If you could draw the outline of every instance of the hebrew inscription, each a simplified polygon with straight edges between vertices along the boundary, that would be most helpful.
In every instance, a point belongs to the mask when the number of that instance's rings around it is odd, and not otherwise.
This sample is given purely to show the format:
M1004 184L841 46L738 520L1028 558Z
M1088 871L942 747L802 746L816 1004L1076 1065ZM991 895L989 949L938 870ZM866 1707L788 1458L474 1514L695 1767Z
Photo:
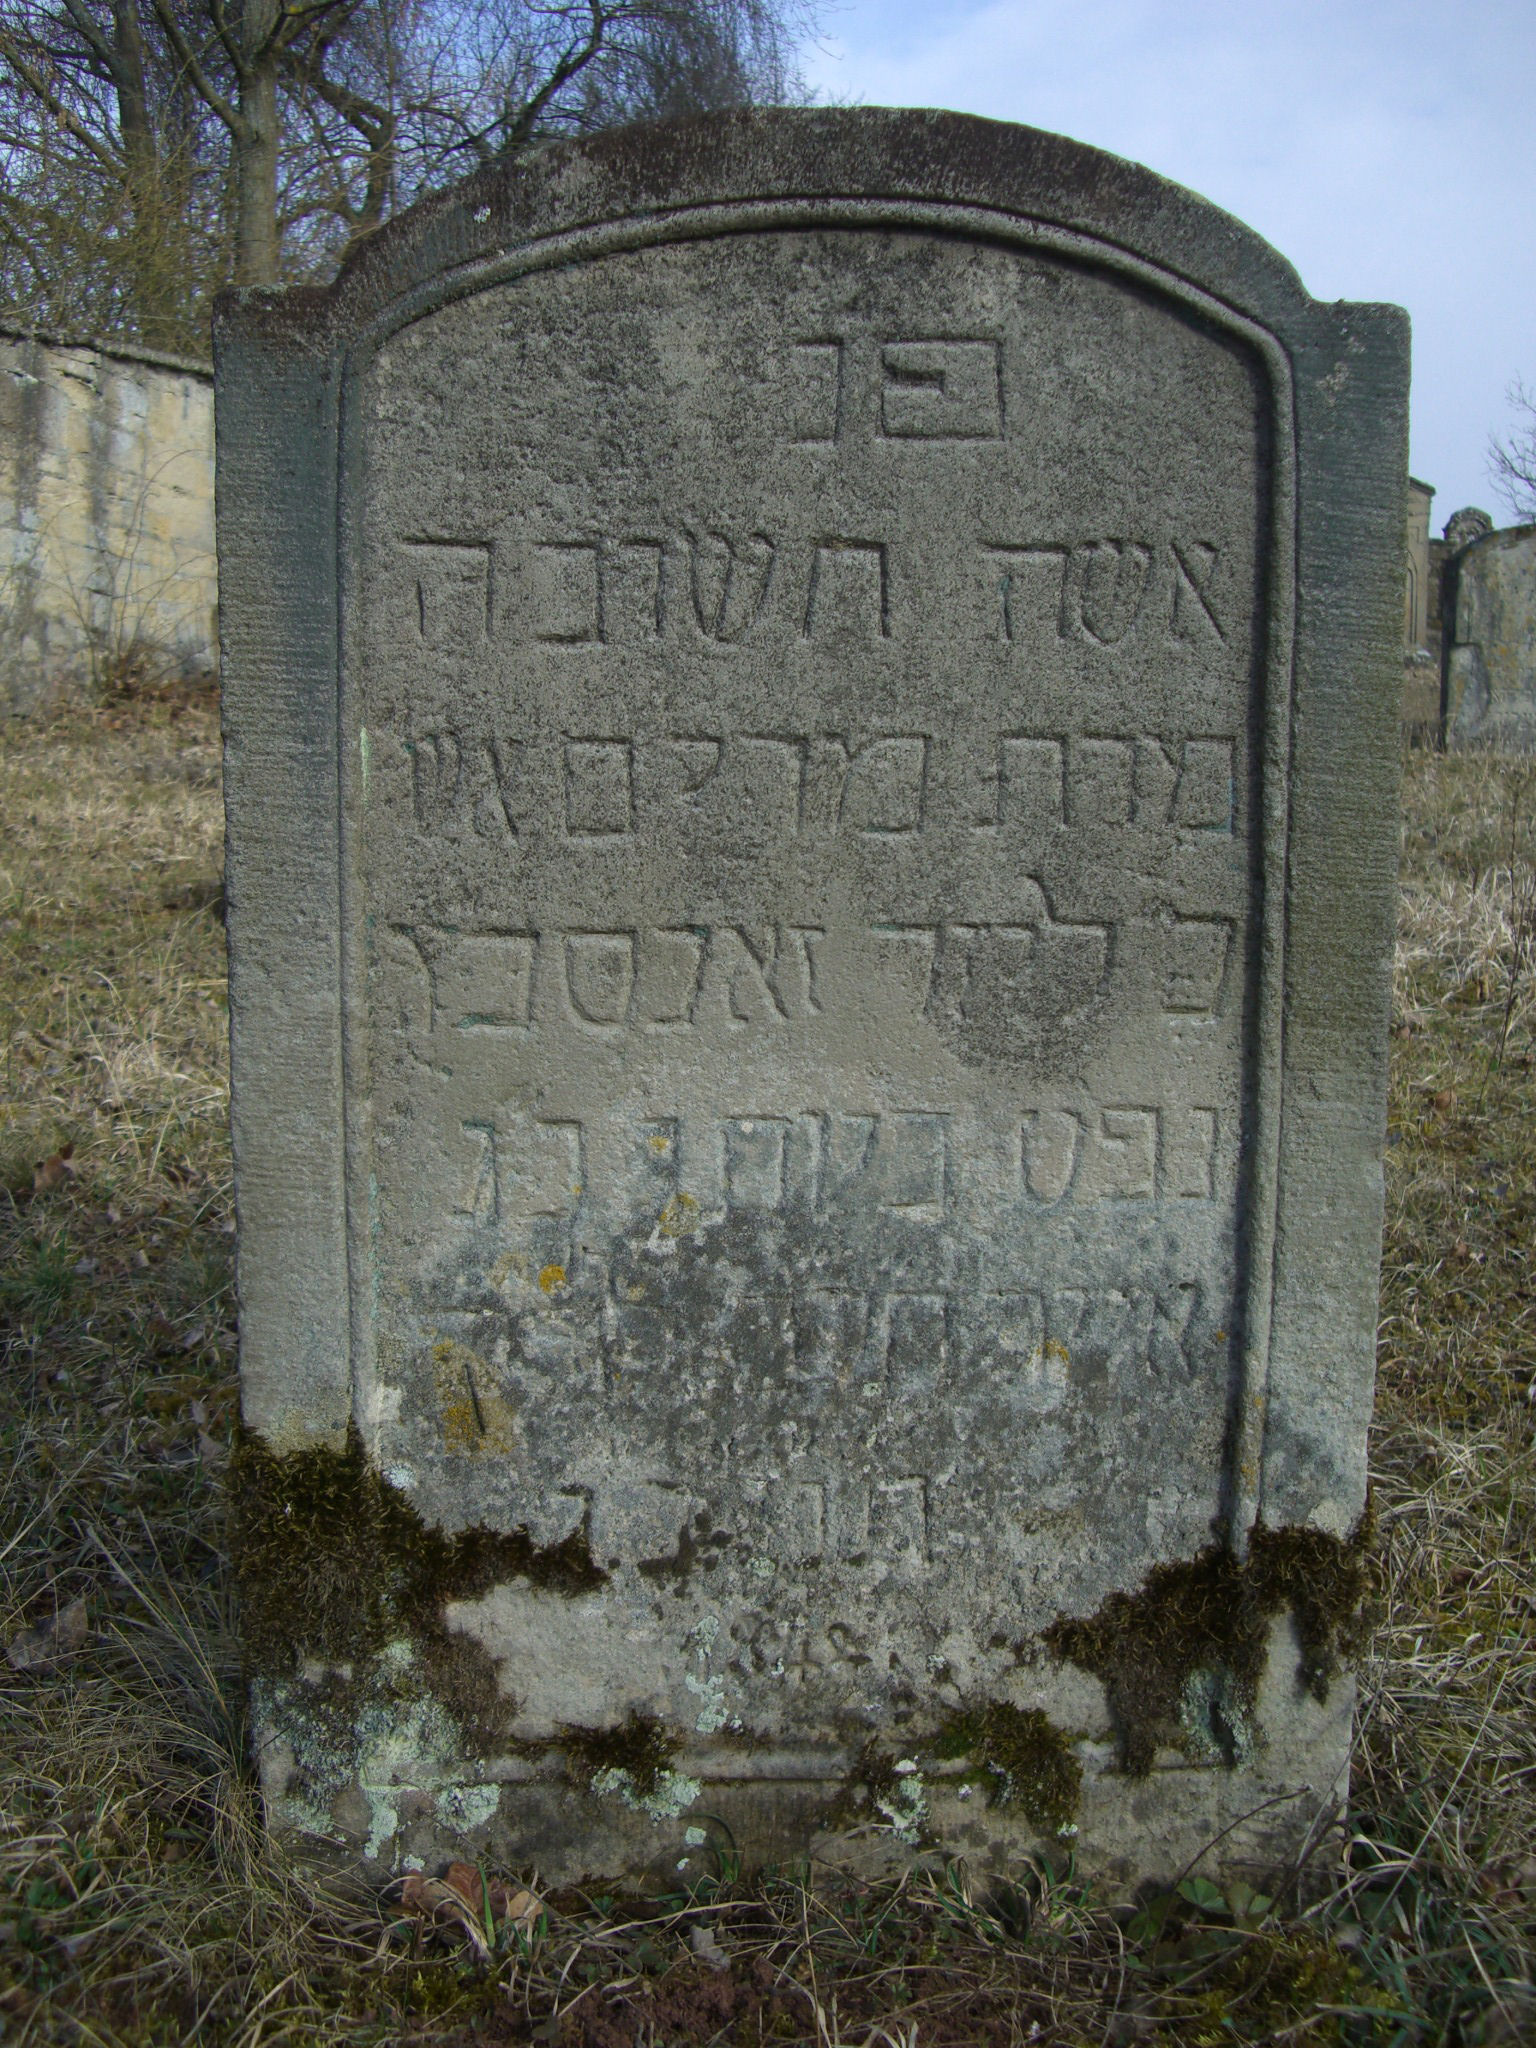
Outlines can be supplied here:
M957 1186L978 1169L953 1112L921 1109L862 1113L811 1111L710 1119L687 1117L644 1120L630 1131L629 1170L655 1199L672 1234L696 1235L728 1208L777 1208L798 1202L815 1214L849 1203L927 1223L942 1220ZM1166 1199L1204 1203L1216 1197L1217 1110L1120 1104L1075 1108L1048 1107L1026 1113L1014 1147L1019 1190L1032 1205ZM538 1214L576 1215L582 1198L601 1207L617 1190L590 1187L586 1164L596 1147L581 1121L520 1117L499 1126L491 1120L466 1120L464 1187L473 1193L454 1204L455 1213L497 1221L507 1200Z
M348 613L367 767L348 798L359 1022L348 1059L371 1077L372 1117L356 1128L358 1237L378 1266L367 1303L380 1456L412 1471L425 1515L526 1524L542 1544L581 1530L637 1614L719 1619L751 1726L813 1733L923 1665L940 1615L986 1640L998 1614L1055 1613L1117 1530L1146 1543L1148 1460L1185 1555L1211 1540L1245 1328L1262 890L1267 445L1262 378L1245 347L1066 257L963 241L811 228L638 249L604 266L573 261L454 301L383 345L359 399L371 486ZM717 1666L678 1646L673 1661L706 1689ZM424 362L454 399L419 400Z
M1206 657L1226 646L1226 566L1220 543L1200 536L1039 538L1015 542L948 538L928 561L880 528L793 534L752 523L729 528L692 522L647 534L618 532L513 543L400 541L395 608L409 643L450 663L525 645L577 655L596 646L740 648L749 643L904 639L920 633L927 585L942 578L965 595L952 629L965 641L1077 645L1120 661L1148 651ZM889 390L881 441L939 446L1001 437L981 430L985 379L955 371L958 383L915 377Z
M983 547L999 597L996 630L1007 643L1045 636L1065 641L1081 638L1105 649L1123 643L1140 630L1172 649L1194 647L1206 635L1223 644L1227 635L1216 608L1215 585L1221 548L1208 540L1168 541L1159 548L1147 542L1108 538L1075 543L1044 541Z
M1003 431L1003 382L1002 343L990 337L896 337L853 340L830 338L793 342L784 357L785 417L790 443L807 447L835 447L846 427L868 426L881 437L898 440L971 442L1001 440Z
M510 733L444 726L385 737L409 778L413 820L420 832L438 837L513 838L546 810L552 781L559 787L559 829L574 842L600 842L749 809L753 826L787 836L831 832L881 836L943 831L960 822L978 830L1075 829L1078 841L1097 828L1128 827L1231 835L1238 792L1236 739L1205 735L1011 732L963 745L942 732L714 732L562 737L556 773L530 777L530 746Z

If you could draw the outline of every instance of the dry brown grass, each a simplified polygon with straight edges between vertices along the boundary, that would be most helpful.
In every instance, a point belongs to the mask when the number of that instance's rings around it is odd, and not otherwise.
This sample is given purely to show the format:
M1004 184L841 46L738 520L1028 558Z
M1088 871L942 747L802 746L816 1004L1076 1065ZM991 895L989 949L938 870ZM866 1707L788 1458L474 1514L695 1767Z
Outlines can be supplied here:
M24 2044L551 2043L580 2048L783 2042L826 2048L972 2048L972 2044L1488 2043L1536 2037L1536 1283L1536 1002L1521 936L1521 878L1536 875L1530 784L1515 764L1416 756L1409 762L1376 1473L1384 1594L1364 1679L1352 1842L1321 1897L1304 1909L1190 1888L1129 1917L1062 1872L984 1897L942 1865L874 1885L818 1872L743 1879L722 1853L712 1880L690 1898L556 1896L520 1915L437 1926L324 1871L298 1871L268 1849L247 1764L243 1697L231 1627L220 1490L234 1403L216 740L211 707L193 702L73 716L0 734L0 1011L6 1046L0 1085L0 1650L0 1859L0 2036Z

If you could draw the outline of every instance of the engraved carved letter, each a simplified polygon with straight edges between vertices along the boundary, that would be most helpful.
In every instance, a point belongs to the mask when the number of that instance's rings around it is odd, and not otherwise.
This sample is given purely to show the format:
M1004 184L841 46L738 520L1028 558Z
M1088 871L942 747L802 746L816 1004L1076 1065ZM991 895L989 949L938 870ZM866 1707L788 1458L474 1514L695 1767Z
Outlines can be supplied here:
M690 587L695 618L703 634L719 643L734 643L744 638L762 614L770 584L775 551L774 543L759 533L738 544L720 535L689 536Z
M891 637L887 549L883 543L829 537L815 544L809 572L803 630L804 638L846 637L865 641Z
M999 345L992 340L907 340L887 342L882 352L880 433L889 438L933 440L997 440L1002 434L1002 413Z
M1153 550L1140 543L1109 539L1091 542L1077 550L1076 564L1078 577L1077 608L1081 625L1089 638L1100 645L1114 645L1123 639L1138 619L1148 586Z

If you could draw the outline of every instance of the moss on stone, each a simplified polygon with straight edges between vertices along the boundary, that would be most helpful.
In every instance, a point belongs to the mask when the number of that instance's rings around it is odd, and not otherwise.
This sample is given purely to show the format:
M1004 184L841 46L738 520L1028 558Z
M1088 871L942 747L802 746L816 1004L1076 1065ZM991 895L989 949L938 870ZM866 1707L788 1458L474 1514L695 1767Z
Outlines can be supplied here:
M517 1700L503 1690L496 1661L478 1639L435 1621L420 1628L416 1640L424 1679L429 1691L456 1720L469 1751L482 1757L503 1753L510 1745L510 1724L517 1712Z
M369 1656L391 1638L409 1637L450 1703L483 1725L494 1683L494 1666L486 1653L445 1627L444 1610L448 1601L475 1598L508 1579L522 1578L551 1591L573 1596L594 1590L606 1581L579 1529L557 1544L538 1547L524 1526L509 1534L478 1526L452 1534L427 1524L407 1498L372 1466L354 1429L343 1452L320 1448L277 1454L255 1433L242 1432L231 1463L230 1530L246 1653L254 1671L275 1676L291 1673L308 1657L343 1664Z
M1008 1701L996 1701L949 1716L934 1739L933 1753L942 1760L967 1759L971 1766L963 1778L986 1791L989 1807L1017 1807L1031 1823L1045 1831L1059 1832L1071 1826L1081 1792L1082 1770L1065 1734L1039 1709L1021 1709Z
M624 1772L639 1797L654 1795L682 1747L681 1739L667 1732L660 1721L632 1710L624 1723L606 1729L565 1725L556 1741L572 1777L586 1786L604 1772Z
M1360 1523L1345 1543L1314 1528L1254 1529L1247 1568L1257 1592L1272 1613L1288 1606L1294 1616L1301 1652L1300 1678L1314 1697L1323 1702L1344 1658L1357 1654L1364 1640L1366 1612L1374 1581L1372 1559L1375 1530L1374 1509L1369 1503Z
M1346 1541L1313 1529L1254 1530L1245 1562L1216 1545L1192 1560L1155 1567L1137 1593L1114 1593L1088 1618L1059 1617L1042 1638L1057 1655L1093 1673L1104 1685L1120 1743L1122 1766L1135 1776L1149 1773L1159 1744L1177 1744L1198 1757L1238 1762L1252 1749L1251 1717L1264 1667L1271 1619L1288 1608L1294 1617L1301 1649L1300 1682L1322 1701L1342 1657L1358 1646L1370 1580L1369 1556L1373 1525L1369 1511Z

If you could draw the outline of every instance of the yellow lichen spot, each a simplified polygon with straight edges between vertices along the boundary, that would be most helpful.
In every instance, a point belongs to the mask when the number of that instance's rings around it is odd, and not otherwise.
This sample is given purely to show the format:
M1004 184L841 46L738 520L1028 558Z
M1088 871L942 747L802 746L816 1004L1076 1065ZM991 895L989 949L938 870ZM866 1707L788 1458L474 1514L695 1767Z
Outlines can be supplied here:
M631 1283L626 1288L625 1292L627 1300L633 1303L637 1303L646 1299L646 1290L644 1286L638 1283Z
M1068 1348L1055 1339L1048 1339L1045 1343L1043 1349L1045 1358L1057 1361L1063 1364L1070 1364L1070 1356Z
M679 1192L668 1199L658 1216L657 1229L661 1236L673 1238L695 1235L699 1227L700 1207L696 1199L685 1192Z
M567 1277L565 1268L557 1263L549 1263L542 1268L539 1275L539 1285L546 1294L552 1294L566 1286Z
M657 1154L663 1154L669 1149L670 1141L666 1135L659 1133L651 1135L648 1141L652 1151Z

